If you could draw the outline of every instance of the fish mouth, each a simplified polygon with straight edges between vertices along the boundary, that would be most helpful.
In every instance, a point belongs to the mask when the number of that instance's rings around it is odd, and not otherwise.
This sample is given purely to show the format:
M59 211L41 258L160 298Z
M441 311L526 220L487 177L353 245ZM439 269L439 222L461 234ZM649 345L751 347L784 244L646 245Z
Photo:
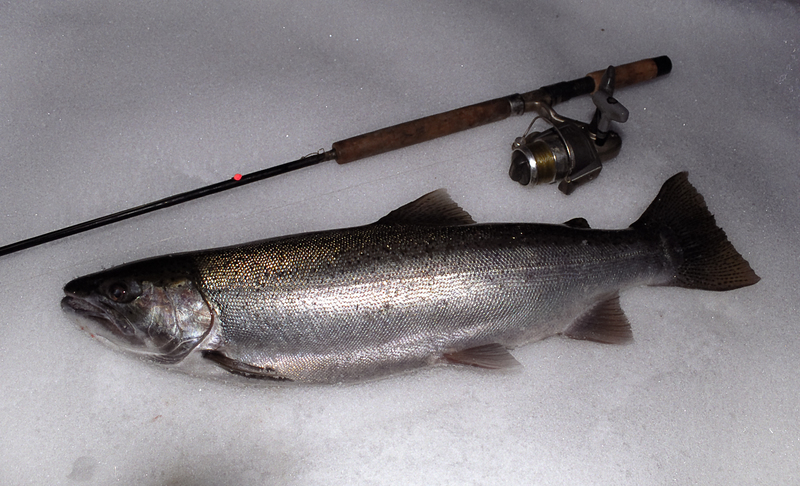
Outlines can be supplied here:
M62 310L74 313L86 318L98 321L104 324L108 323L108 317L101 309L91 304L84 299L73 296L66 296L61 301Z
M89 333L91 337L120 350L133 353L163 364L174 364L180 362L196 346L197 342L191 341L184 342L169 340L159 342L152 337L143 337L136 329L115 317L114 313L84 297L69 293L61 301L62 310L71 315L77 323L79 328Z
M88 325L78 322L81 329L86 330L93 337L101 337L119 346L121 341L125 342L127 345L134 346L141 344L133 332L125 332L109 312L103 308L81 297L73 295L68 295L62 299L61 304L62 309L75 317L80 318Z

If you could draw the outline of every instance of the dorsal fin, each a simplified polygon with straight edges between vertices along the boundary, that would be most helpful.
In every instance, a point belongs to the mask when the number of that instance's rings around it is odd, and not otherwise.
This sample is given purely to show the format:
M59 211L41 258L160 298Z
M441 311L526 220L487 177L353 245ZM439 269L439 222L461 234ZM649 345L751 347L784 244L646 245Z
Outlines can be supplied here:
M577 217L579 218L574 218L564 223L563 224L569 227L583 229L591 229L588 222L585 218Z
M510 367L519 366L519 364L504 346L496 343L493 343L444 354L444 358L453 363L469 365L491 369L509 368Z
M444 189L439 189L423 196L391 212L379 220L378 224L408 224L452 226L474 224L475 222L470 215L453 201Z
M619 304L619 294L615 292L602 298L576 320L563 334L574 339L580 339L612 344L620 344L632 340L632 333L629 322Z

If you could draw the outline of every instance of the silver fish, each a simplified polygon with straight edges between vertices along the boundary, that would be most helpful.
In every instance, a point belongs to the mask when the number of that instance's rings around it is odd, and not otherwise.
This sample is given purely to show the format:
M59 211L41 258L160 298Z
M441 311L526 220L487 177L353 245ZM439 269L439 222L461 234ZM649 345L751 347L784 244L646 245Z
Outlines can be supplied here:
M581 218L559 225L533 224L477 224L441 190L430 193L367 226L274 238L233 247L164 256L132 263L73 280L66 285L62 307L84 318L90 331L125 350L165 363L179 363L192 354L234 373L246 376L315 383L355 381L440 363L457 363L497 369L517 363L507 349L555 335L618 344L632 339L631 327L619 304L619 291L633 286L652 285L723 291L755 284L760 279L730 243L683 172L666 181L656 199L636 222L624 230L594 230Z

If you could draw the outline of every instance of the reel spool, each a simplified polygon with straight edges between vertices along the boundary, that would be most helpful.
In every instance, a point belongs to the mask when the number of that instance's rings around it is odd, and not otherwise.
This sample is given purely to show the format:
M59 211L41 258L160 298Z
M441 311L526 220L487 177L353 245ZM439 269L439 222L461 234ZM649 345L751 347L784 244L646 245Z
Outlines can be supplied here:
M577 187L596 178L602 169L602 164L615 157L621 149L622 140L618 134L610 129L613 121L624 123L629 117L629 111L613 97L615 74L614 66L609 66L602 77L599 88L591 96L597 110L590 124L560 116L551 106L539 102L535 107L537 114L523 135L517 138L512 145L511 165L509 171L509 177L523 185L559 183L558 189L565 194L570 194ZM539 118L553 126L544 132L530 131Z

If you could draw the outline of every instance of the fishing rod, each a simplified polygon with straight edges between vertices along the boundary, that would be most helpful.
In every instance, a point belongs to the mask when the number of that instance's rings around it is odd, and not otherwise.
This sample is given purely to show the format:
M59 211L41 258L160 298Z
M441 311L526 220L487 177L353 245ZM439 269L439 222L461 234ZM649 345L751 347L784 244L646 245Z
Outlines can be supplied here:
M327 161L343 164L363 159L530 112L538 114L524 135L516 140L513 146L511 178L523 184L562 181L559 187L566 195L577 185L596 177L600 164L618 153L618 136L606 130L611 121L624 121L627 117L627 110L622 114L614 109L618 103L612 96L613 90L656 78L670 72L673 64L667 56L661 56L589 73L584 77L543 87L533 91L502 97L414 120L335 142L330 150L318 152L287 163L243 175L237 174L230 179L104 216L0 247L0 256L6 255L103 226ZM585 124L559 116L552 107L573 98L591 93L598 110L591 124ZM546 132L528 132L539 117L554 126ZM606 137L614 141L604 149Z

